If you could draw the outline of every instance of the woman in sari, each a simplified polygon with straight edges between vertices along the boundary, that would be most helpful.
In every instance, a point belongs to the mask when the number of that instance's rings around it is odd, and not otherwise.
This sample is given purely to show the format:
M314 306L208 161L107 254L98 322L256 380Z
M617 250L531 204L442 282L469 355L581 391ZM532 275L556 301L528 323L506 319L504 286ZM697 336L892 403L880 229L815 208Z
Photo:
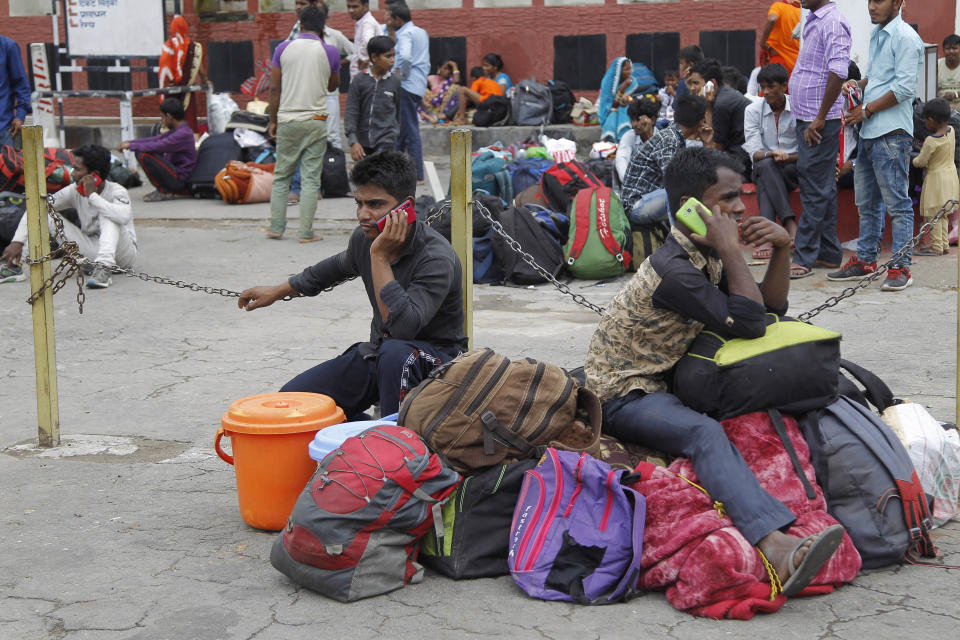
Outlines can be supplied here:
M189 25L183 16L175 15L170 25L171 38L163 43L158 65L159 69L158 77L161 88L182 85L189 85L205 81L202 65L203 59L203 48L200 43L189 38ZM161 102L168 97L175 97L183 102L186 113L185 119L193 130L197 131L196 103L191 104L191 94L186 92L159 96Z
M631 128L631 122L627 110L627 105L632 101L632 97L639 87L638 83L633 74L633 64L627 57L617 57L609 67L603 78L598 99L598 118L602 127L601 140L608 140L616 142Z
M440 65L436 75L428 76L428 86L418 111L423 119L433 124L437 124L440 119L449 119L458 107L458 93L456 87L460 81L460 72L455 61L451 60Z

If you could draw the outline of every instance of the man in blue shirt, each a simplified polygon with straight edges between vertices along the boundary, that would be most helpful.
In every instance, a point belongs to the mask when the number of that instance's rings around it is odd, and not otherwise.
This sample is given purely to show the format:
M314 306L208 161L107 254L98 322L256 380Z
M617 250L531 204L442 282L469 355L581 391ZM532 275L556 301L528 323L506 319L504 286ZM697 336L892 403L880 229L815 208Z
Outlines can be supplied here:
M20 53L19 47L16 42L4 36L0 36L0 146L7 145L15 145L15 138L19 133L27 114L33 113L30 102L30 88L25 68Z
M387 6L386 15L386 23L396 33L396 53L395 70L401 78L401 93L399 115L400 130L396 145L397 150L405 151L413 160L416 168L418 181L422 181L424 177L423 172L422 151L417 112L417 107L422 101L427 85L427 75L430 67L429 38L427 32L413 23L409 7L404 2L395 2Z
M901 291L912 284L910 249L905 247L912 239L914 212L908 190L908 170L913 137L913 102L918 77L923 63L923 43L915 30L903 21L899 14L904 0L869 0L870 19L875 25L870 42L870 64L866 77L859 81L847 81L843 90L846 95L857 85L864 90L863 103L847 113L844 121L848 127L862 122L854 182L860 224L857 255L853 257L838 271L828 274L828 279L838 281L859 279L876 270L885 212L891 216L894 254L904 248L904 253L890 269L881 289L885 291Z

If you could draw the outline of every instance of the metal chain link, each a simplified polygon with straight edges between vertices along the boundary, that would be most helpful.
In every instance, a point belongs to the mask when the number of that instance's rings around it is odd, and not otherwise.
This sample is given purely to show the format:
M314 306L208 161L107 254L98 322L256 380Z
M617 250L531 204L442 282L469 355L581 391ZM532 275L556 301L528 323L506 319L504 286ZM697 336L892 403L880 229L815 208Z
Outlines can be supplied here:
M80 253L77 243L67 240L64 232L62 216L53 207L55 199L50 194L46 198L47 212L53 221L55 229L54 238L59 248L46 255L35 259L28 257L23 260L27 265L38 264L60 258L61 261L51 274L27 300L27 304L33 304L49 288L54 295L75 275L78 288L77 299L79 313L82 314L85 297L83 286L84 266L99 267L113 274L124 275L137 278L143 281L173 286L182 289L227 297L237 298L241 297L241 292L158 276L95 261L85 257ZM353 276L339 281L325 288L321 292L329 292L338 286L357 277ZM281 299L287 301L304 296L298 294L294 296L286 296Z
M158 276L95 261L81 255L77 244L65 238L62 216L53 209L54 198L47 194L46 201L47 212L53 221L55 229L54 238L59 247L47 255L36 258L27 257L24 261L27 265L38 264L60 258L60 262L51 274L27 300L27 304L33 304L48 288L55 295L72 277L76 278L78 290L76 299L81 315L85 299L83 284L83 265L103 268L110 272L183 289L227 297L240 298L241 292ZM845 288L842 292L825 300L822 304L798 316L798 320L807 322L825 309L831 308L865 288L895 265L908 251L913 249L924 235L946 215L958 206L958 200L947 201L936 215L921 226L917 234L888 260L853 286ZM467 205L476 206L481 216L491 224L491 228L506 241L507 245L525 262L560 292L571 297L574 302L601 315L606 310L573 291L536 262L532 255L524 251L520 243L509 235L481 201L469 201ZM431 226L452 208L450 201L443 201L434 213L423 219L424 223ZM328 293L338 286L355 278L355 276L337 282L322 290ZM285 296L282 300L286 301L303 296Z
M603 315L604 308L592 303L583 296L572 291L569 286L559 281L548 271L538 264L530 254L524 251L521 245L505 231L501 223L494 219L492 215L482 202L473 200L470 204L477 207L482 217L490 223L493 230L504 239L509 247L514 251L532 268L545 279L556 287L562 293L568 295L577 303L593 311L599 315Z
M894 266L898 264L900 259L917 245L922 237L928 233L931 228L958 206L958 200L947 201L934 217L922 225L916 235L898 251L893 254L890 259L881 265L873 272L864 277L854 285L846 288L840 293L827 299L820 305L799 315L797 319L803 322L807 322L824 310L835 306L843 300L852 296L860 290L864 289Z

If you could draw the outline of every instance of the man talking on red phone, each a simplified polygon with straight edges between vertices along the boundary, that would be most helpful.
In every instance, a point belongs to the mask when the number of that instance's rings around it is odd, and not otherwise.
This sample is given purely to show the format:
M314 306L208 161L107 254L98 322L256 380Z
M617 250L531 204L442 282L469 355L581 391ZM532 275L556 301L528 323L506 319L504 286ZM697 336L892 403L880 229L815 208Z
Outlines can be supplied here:
M278 285L253 287L242 292L237 306L250 312L288 296L314 296L345 279L360 276L373 311L369 341L356 343L339 356L303 372L284 385L280 391L314 392L330 396L351 420L369 418L363 412L379 400L381 416L396 412L405 393L417 385L436 366L453 359L467 347L461 289L462 266L449 241L424 223L409 218L402 204L415 193L417 174L409 157L402 153L390 151L369 155L354 166L350 176L355 188L359 226L353 231L345 250L314 265Z
M99 145L86 145L73 150L74 168L72 173L73 183L53 194L53 210L76 209L79 227L66 219L62 222L65 239L77 244L80 252L84 257L95 261L93 265L84 264L88 289L103 289L111 286L113 267L132 268L138 256L137 240L134 227L130 196L124 187L107 179L111 166L110 151ZM26 280L26 275L20 262L28 236L26 215L21 218L11 242L0 255L0 283ZM48 215L49 232L55 234L55 224Z

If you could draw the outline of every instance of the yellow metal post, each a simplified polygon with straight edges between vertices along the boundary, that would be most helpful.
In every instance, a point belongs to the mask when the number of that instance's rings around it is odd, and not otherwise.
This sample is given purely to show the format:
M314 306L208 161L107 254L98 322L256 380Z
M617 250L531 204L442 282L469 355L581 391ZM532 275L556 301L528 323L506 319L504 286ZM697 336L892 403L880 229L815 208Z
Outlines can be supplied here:
M48 288L32 305L33 333L36 376L39 445L43 447L59 446L60 434L52 291ZM46 199L45 166L43 154L43 130L41 126L24 126L22 131L25 185L27 199L28 239L29 256L33 257L44 256L50 252ZM51 274L51 265L49 261L30 265L31 294L38 291Z
M451 176L451 240L453 247L459 258L462 266L462 287L464 311L464 330L468 338L469 349L473 347L473 304L472 207L470 203L472 196L472 137L470 129L456 129L451 134L451 150L450 154Z

